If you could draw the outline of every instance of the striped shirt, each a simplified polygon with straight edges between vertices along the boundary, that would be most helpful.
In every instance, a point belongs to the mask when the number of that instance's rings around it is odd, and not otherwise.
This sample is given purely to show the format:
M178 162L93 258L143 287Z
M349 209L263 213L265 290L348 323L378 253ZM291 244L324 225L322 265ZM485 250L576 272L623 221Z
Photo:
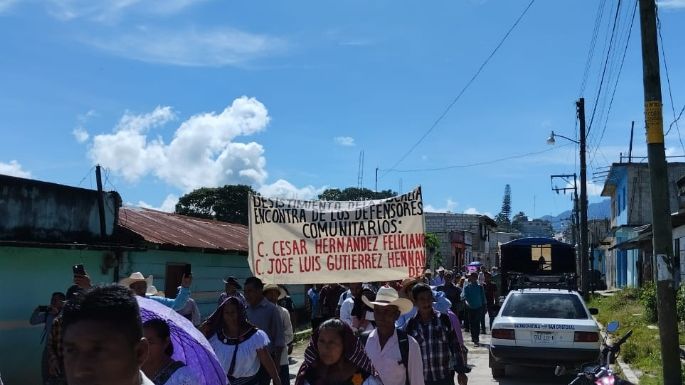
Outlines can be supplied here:
M418 342L423 360L424 381L437 381L454 376L454 362L450 348L450 344L456 345L456 337L451 328L445 328L440 318L440 313L434 311L434 315L429 322L424 323L418 314L408 322L406 332Z

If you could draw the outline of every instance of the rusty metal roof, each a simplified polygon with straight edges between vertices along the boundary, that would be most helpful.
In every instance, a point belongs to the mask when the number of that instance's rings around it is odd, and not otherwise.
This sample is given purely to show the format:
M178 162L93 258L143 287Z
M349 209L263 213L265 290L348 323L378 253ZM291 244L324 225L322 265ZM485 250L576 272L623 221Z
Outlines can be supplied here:
M119 210L118 225L139 235L147 242L165 246L247 252L248 248L248 227L243 225L186 216L137 207L124 207Z

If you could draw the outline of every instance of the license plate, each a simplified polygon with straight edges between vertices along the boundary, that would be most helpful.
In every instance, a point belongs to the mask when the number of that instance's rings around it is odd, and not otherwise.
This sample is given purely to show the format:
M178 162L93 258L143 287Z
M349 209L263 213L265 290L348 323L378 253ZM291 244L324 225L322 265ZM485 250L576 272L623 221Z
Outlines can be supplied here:
M553 333L541 332L533 332L533 341L534 343L543 344L553 344L554 342L554 335Z

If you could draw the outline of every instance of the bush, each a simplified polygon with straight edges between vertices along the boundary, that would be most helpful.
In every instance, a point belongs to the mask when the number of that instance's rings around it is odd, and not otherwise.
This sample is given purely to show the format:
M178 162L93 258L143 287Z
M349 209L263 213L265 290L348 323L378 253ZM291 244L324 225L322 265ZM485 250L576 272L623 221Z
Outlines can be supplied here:
M643 287L639 295L639 299L641 303L644 307L645 312L645 316L648 322L652 323L657 322L658 319L656 287L654 283L646 283Z
M681 284L676 294L676 298L677 304L676 302L678 320L682 322L685 322L685 284L683 284L682 286Z

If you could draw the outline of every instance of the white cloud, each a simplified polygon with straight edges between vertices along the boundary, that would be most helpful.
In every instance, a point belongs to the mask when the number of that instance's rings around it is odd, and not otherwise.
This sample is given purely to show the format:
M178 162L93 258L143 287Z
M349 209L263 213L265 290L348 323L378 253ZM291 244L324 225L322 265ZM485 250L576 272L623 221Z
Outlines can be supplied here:
M662 0L657 2L659 8L681 9L685 7L685 0Z
M76 127L72 132L75 138L79 143L83 143L87 141L88 140L90 136L88 132L83 128L81 127Z
M595 183L591 181L587 181L587 193L589 197L593 196L597 197L601 196L601 193L603 189L603 184L597 183ZM573 182L569 182L566 184L566 188L573 188ZM580 181L578 181L578 193L580 196Z
M48 12L54 17L63 21L69 21L77 19L86 19L92 21L108 23L116 21L122 16L127 13L136 12L145 15L149 14L156 15L167 15L177 13L190 6L199 3L199 0L171 0L157 1L131 0L111 0L103 1L81 0L47 0Z
M338 145L345 146L355 146L355 141L353 137L345 136L339 136L334 138L334 140Z
M89 151L90 160L109 168L129 182L135 182L148 175L152 175L186 192L199 187L213 187L229 184L262 185L267 177L263 146L255 142L241 143L233 141L236 137L250 135L264 130L269 122L268 112L264 105L256 99L243 96L234 100L232 104L219 113L213 112L197 114L181 123L168 144L160 137L149 137L148 130L164 125L177 118L171 107L157 107L152 113L137 115L126 113L120 120L113 133L94 135Z
M86 37L82 40L87 44L111 54L139 61L184 66L191 66L200 67L204 66L215 67L244 65L248 62L261 57L283 51L286 47L286 42L282 39L269 36L250 33L228 28L217 29L204 31L192 28L159 29L143 27L128 33L120 33L107 37Z
M14 4L18 3L18 0L0 0L0 13L5 12L3 11L8 11Z
M15 160L13 160L7 163L0 162L0 174L24 178L30 178L32 174L28 171L24 170L20 164Z
M165 212L174 212L176 204L178 203L179 197L173 194L166 195L167 196L159 207L155 207L143 201L138 201L138 206L145 208L152 209Z
M484 213L479 212L476 208L470 207L472 208L468 208L462 213L466 214L477 215L483 215L487 216L491 218L494 218L493 214L492 214L488 212L482 212Z
M441 207L436 207L430 204L426 205L424 208L425 211L428 212L451 213L455 211L459 203L455 201L450 198L448 198L445 204L445 206Z
M299 199L308 200L314 199L325 190L326 187L317 188L313 186L309 185L302 188L297 188L289 182L280 178L279 180L271 184L261 186L258 190L260 194L266 197L277 198Z

